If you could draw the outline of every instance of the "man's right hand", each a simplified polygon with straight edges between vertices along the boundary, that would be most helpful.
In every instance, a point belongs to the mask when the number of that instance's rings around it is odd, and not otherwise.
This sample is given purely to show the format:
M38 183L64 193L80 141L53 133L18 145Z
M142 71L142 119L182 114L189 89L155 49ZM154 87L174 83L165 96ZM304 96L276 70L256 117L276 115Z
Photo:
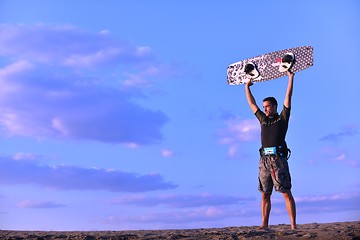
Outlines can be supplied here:
M246 83L247 88L248 87L249 87L253 85L252 79L251 78L247 80L249 81Z

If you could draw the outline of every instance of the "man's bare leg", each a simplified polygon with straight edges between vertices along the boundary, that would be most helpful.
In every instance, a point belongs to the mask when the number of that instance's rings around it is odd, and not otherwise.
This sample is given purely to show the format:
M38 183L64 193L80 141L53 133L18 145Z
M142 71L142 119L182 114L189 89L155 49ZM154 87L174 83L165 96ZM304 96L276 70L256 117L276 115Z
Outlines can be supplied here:
M284 192L283 195L286 203L286 207L290 218L291 226L291 227L293 230L296 229L296 208L295 201L292 195L291 191L287 191L289 192Z
M262 193L261 211L262 213L262 224L259 229L267 229L268 227L269 219L271 208L271 198L270 200L271 194L267 193Z

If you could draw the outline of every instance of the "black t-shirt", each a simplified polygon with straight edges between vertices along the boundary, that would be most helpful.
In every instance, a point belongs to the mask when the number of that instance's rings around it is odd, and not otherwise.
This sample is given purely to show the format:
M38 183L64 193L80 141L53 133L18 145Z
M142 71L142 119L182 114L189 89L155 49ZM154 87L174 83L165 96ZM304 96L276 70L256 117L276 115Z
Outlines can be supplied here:
M255 113L255 115L258 119L260 123L261 127L261 141L262 147L270 147L281 146L287 148L286 142L285 141L285 137L287 132L289 119L290 115L290 108L283 107L283 109L280 114L276 114L275 116L270 117L266 116L264 112L259 109Z

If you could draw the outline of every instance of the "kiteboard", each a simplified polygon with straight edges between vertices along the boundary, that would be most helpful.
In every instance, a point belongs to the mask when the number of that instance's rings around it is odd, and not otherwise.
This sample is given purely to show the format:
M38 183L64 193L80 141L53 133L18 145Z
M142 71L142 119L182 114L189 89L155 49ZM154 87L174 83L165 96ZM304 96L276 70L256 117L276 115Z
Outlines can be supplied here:
M237 85L247 83L251 78L253 82L261 82L279 78L286 76L286 71L289 70L293 72L299 72L313 66L313 46L302 46L300 47L290 48L272 52L230 64L227 69L227 83L230 85Z

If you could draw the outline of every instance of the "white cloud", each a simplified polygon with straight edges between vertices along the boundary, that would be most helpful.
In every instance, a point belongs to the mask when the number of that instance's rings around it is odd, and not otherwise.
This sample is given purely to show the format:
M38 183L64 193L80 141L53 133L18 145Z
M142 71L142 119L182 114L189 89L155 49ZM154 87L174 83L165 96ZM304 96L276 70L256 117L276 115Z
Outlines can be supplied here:
M244 142L254 141L259 139L260 133L260 127L259 122L255 119L242 119L239 117L228 118L224 121L226 128L218 130L219 139L219 143L225 145L229 145L228 154L229 157L235 157L239 154L239 150Z
M109 31L93 32L87 32L68 25L14 25L0 24L0 55L10 63L0 69L0 124L6 134L25 136L36 138L45 138L91 140L112 143L121 143L126 144L130 142L138 145L158 143L162 140L161 128L168 120L163 112L145 108L135 103L134 99L144 97L141 87L151 86L150 81L170 72L169 67L157 61L148 46L137 46L129 42L116 38Z
M144 195L132 195L118 198L112 201L113 204L125 204L141 206L148 207L153 207L159 205L164 205L171 208L189 208L200 207L209 206L207 207L216 206L235 205L240 204L244 204L255 199L251 197L249 197L218 195L204 193L204 194L193 195L179 194L173 194L152 196Z
M174 156L176 154L174 152L168 149L164 149L161 151L161 155L165 158L169 158Z
M70 132L64 125L61 119L57 118L53 118L51 122L52 122L52 127L60 132L60 134L64 136L68 136Z
M125 75L125 79L121 82L122 86L128 87L147 88L152 87L152 82L151 80L155 78L158 79L168 78L172 78L177 75L177 74L175 70L166 65L160 64L153 65L149 64L148 66L144 67L142 71L140 72L133 72L129 71L124 74Z
M49 201L39 201L27 200L19 203L18 206L20 208L34 208L41 209L52 208L56 208L67 207L64 205Z
M218 226L218 221L226 221L226 219L242 219L241 221L246 221L255 216L260 216L257 198L253 197L230 196L209 194L188 195L180 194L151 196L142 194L133 195L121 197L112 201L113 204L134 206L136 208L142 207L139 214L134 213L121 215L111 215L106 219L107 223L117 225L124 222L131 223L140 223L159 224L169 228L169 225L184 227L183 223L201 223L202 227L206 222L213 225ZM298 213L303 214L307 213L316 214L327 212L360 211L360 196L358 192L346 193L312 196L299 196L295 198ZM272 198L272 214L279 215L288 216L284 203L284 199L280 196ZM164 206L167 208L160 208Z
M64 60L63 64L67 66L78 67L89 67L94 65L98 65L102 62L106 61L106 58L110 57L112 55L116 55L116 50L108 50L106 51L100 51L86 55L72 55L65 59Z
M0 163L2 167L0 169L0 182L2 185L29 184L35 185L41 187L50 188L58 190L75 190L82 191L86 190L90 191L101 190L116 192L144 192L158 190L173 189L177 187L175 184L164 181L161 175L154 173L146 175L140 175L135 173L119 171L114 169L88 168L73 166L56 166L52 167L47 165L38 163L35 161L24 161L25 156L16 155L16 161L12 158L0 157Z
M151 54L151 50L150 47L146 46L138 46L136 49L136 55L139 56L146 56L150 54Z
M6 56L10 56L16 59L31 59L31 61L52 64L82 67L94 67L108 65L116 66L120 63L125 64L129 62L136 64L154 60L149 46L136 46L127 41L116 38L108 31L92 32L84 31L68 25L47 25L43 24L33 25L16 25L0 24L0 34L2 37L0 40L0 55Z
M354 167L360 167L360 162L354 157L353 157L349 155L347 150L341 147L336 146L332 146L330 147L324 147L320 149L316 155L316 160L312 160L311 162L318 162L316 161L322 160L327 162L329 161L336 162L348 165Z
M259 122L255 119L244 119L244 120L239 117L234 118L228 119L224 121L226 127L225 129L221 129L219 132L220 137L221 137L219 142L222 144L231 144L239 141L244 142L256 140L259 138L260 128Z
M295 200L297 204L299 211L304 213L307 212L314 213L318 212L320 213L325 210L328 212L354 211L360 211L360 192L352 192L350 193L341 193L326 195L309 196L301 197L296 197Z
M161 226L165 226L167 229L171 226L184 228L184 224L190 223L193 228L195 223L199 226L218 227L224 219L239 218L248 218L253 216L258 213L258 209L244 209L238 208L234 209L221 206L219 207L212 207L202 207L193 209L183 209L171 211L165 211L149 212L145 211L141 214L128 216L114 215L109 215L106 219L106 223L118 226L120 224L125 222L128 223L148 223L152 226L155 224Z
M14 160L30 160L30 161L34 160L39 159L39 156L34 154L28 153L16 153L13 157Z
M21 73L24 71L31 69L33 69L33 65L27 61L25 60L18 60L20 61L15 61L15 62L7 66L3 69L0 69L0 80L7 77L9 75L16 75L18 72Z
M146 88L151 86L150 82L145 78L142 75L144 74L128 74L126 79L122 82L122 85L128 87L144 87Z
M347 138L356 137L359 133L357 129L357 127L351 126L349 127L344 127L340 132L334 133L330 133L327 135L321 138L320 137L320 141L328 141L337 143L347 137Z
M129 143L125 143L125 145L127 148L134 149L138 148L140 146L138 144L131 142Z
M336 160L341 161L345 160L346 159L346 155L343 153L337 157L336 156Z
M227 217L224 209L215 207L207 207L205 208L201 208L193 210L189 210L175 211L163 213L150 213L139 216L130 217L126 220L133 222L162 222L170 224L174 224L191 222L204 221L212 221L220 219Z

